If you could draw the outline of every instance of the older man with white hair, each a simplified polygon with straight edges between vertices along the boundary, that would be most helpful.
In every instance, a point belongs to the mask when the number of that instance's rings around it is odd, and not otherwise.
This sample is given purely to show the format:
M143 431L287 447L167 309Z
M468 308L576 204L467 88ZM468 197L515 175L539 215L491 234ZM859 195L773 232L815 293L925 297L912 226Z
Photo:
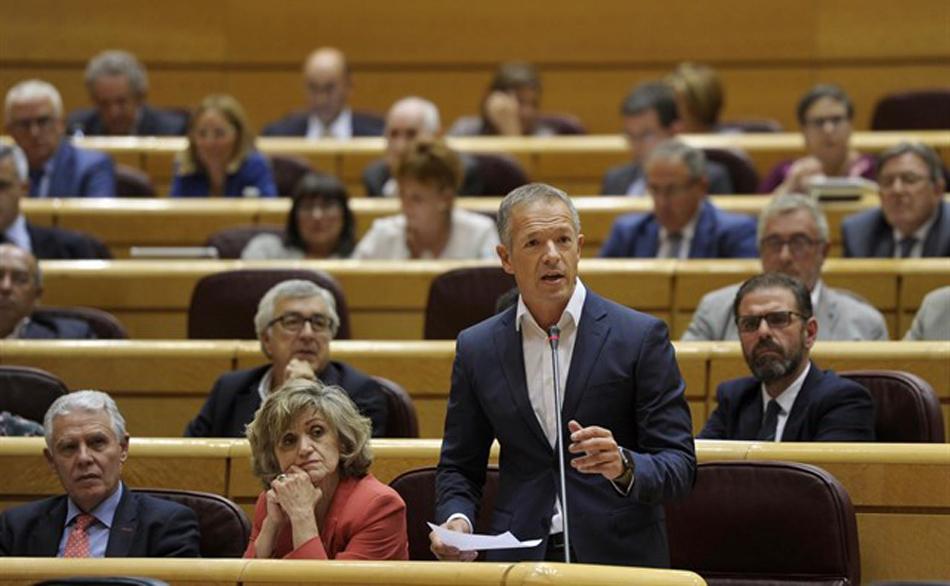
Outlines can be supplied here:
M184 435L194 437L244 437L246 425L253 420L255 412L269 394L278 390L290 379L301 377L312 379L319 378L324 384L342 387L363 415L371 419L374 437L384 436L388 412L385 395L376 381L364 373L344 363L330 360L330 344L340 324L332 293L311 282L303 280L288 280L275 285L260 300L255 318L255 328L264 354L269 360L268 364L250 369L226 373L217 380L206 402L197 416L187 426Z
M386 139L386 150L383 158L373 162L364 169L362 179L367 195L394 197L398 195L398 185L394 175L401 159L415 140L429 140L441 137L442 133L439 110L433 102L417 96L410 96L396 101L387 114L384 135ZM463 154L461 158L463 167L463 176L462 183L458 190L458 195L498 195L485 193L484 179L480 173L477 159Z
M44 81L32 79L18 83L7 92L5 100L5 128L26 156L29 170L30 188L29 192L31 197L111 197L115 195L115 183L113 162L107 154L74 147L66 137L61 96L54 86Z
M197 516L190 508L169 501L133 492L121 481L122 468L128 457L129 438L123 418L112 398L103 392L86 390L61 396L49 408L44 419L46 445L44 455L51 469L59 479L66 494L6 510L0 516L0 556L59 557L198 557L200 541Z

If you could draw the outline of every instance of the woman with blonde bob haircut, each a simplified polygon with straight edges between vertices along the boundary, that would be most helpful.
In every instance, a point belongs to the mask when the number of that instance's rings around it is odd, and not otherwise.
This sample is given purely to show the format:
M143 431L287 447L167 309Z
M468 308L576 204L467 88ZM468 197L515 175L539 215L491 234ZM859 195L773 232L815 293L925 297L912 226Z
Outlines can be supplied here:
M399 495L368 472L373 459L369 444L371 424L358 410L342 389L311 380L293 379L267 398L246 430L252 453L253 472L263 481L265 489L257 500L250 542L244 556L248 558L399 560L408 560L405 504Z
M233 96L222 94L213 94L203 99L191 119L188 131L188 147L178 158L176 172L171 189L172 197L202 197L215 196L238 197L271 197L278 194L268 162L263 155L254 149L254 136L249 127L243 107Z

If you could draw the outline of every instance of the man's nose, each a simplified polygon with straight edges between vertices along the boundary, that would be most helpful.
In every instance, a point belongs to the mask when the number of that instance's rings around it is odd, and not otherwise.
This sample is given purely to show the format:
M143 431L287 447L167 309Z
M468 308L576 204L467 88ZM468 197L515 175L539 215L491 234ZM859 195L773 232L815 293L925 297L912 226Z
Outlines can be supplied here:
M82 462L91 461L91 453L88 447L84 443L80 443L77 449L77 459Z

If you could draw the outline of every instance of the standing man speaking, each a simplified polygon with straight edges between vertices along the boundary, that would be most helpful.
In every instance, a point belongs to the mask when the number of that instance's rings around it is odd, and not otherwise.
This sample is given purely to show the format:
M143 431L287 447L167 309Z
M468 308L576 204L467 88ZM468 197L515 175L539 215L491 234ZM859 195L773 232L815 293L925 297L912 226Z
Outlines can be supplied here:
M679 371L666 326L660 320L606 300L586 288L576 275L583 242L577 210L565 192L544 184L530 184L512 191L499 206L498 224L501 243L497 249L505 271L514 275L521 295L514 307L459 334L437 480L436 520L451 530L471 532L481 497L491 443L497 438L501 446L500 484L491 519L491 533L510 531L520 540L543 539L536 548L492 551L488 557L494 560L564 560L564 535L556 446L558 432L565 452L571 559L583 563L669 567L669 556L662 503L689 493L696 467L690 416ZM560 331L558 355L563 420L567 427L557 430L551 357L547 331L556 324ZM472 560L477 554L445 545L433 532L431 549L441 559Z

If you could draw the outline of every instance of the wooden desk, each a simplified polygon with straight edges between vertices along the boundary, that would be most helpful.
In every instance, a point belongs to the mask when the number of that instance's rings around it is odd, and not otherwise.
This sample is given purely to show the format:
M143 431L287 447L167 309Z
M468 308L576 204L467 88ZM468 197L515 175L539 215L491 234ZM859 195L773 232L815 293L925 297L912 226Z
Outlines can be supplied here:
M64 198L60 199L25 199L20 205L32 223L45 226L56 226L94 234L108 246L116 258L127 258L131 246L201 246L212 233L230 227L242 225L284 225L290 206L290 199L193 199L189 198L133 199L103 199ZM585 240L585 256L596 256L617 217L627 213L648 213L653 205L650 199L615 196L578 196L573 198L579 213ZM361 237L378 218L399 213L399 202L392 198L353 198L350 203L356 220L357 237ZM880 205L876 196L859 201L822 204L828 220L833 255L841 255L840 224L846 216ZM712 196L711 201L722 210L757 217L768 200L768 196ZM495 196L458 198L457 205L465 209L495 215L501 200Z
M218 376L231 370L249 368L265 362L256 342L218 341L102 341L81 343L61 341L0 341L0 363L38 367L58 375L70 389L95 388L112 394L126 417L131 434L141 437L180 437L186 425L198 412ZM337 341L332 343L332 356L366 372L396 381L409 392L418 411L421 437L437 438L442 434L454 352L454 341ZM934 387L943 406L947 429L950 429L950 342L819 342L812 353L820 367L847 370L876 368L904 370L918 374ZM714 406L716 386L724 380L748 375L738 342L675 342L677 361L686 384L686 397L692 413L694 431L699 431Z
M625 139L620 134L554 137L481 137L449 138L449 145L463 153L505 153L517 159L531 179L553 184L573 194L594 194L599 192L602 176L610 167L627 162L630 156ZM364 193L361 182L361 171L372 161L382 156L384 145L383 138L360 138L343 141L331 140L313 141L301 138L258 138L257 147L266 154L291 154L307 158L314 168L340 177L354 195ZM108 152L117 162L134 166L148 173L161 194L167 194L171 181L174 156L187 145L182 137L86 137L75 141L78 146ZM779 161L802 156L804 152L803 138L799 133L776 133L772 134L737 134L681 135L682 140L698 148L741 149L751 157L760 175L764 176ZM921 141L937 149L945 162L950 164L950 131L908 131L904 132L854 132L851 145L860 152L875 153L907 140Z
M725 460L778 460L808 463L824 468L836 477L847 489L857 514L862 563L862 578L867 581L900 579L911 575L919 579L941 579L950 574L950 560L944 554L950 547L950 452L945 444L844 444L731 442L696 440L698 462ZM260 488L249 474L248 448L245 440L182 440L178 442L133 438L125 478L130 486L142 488L165 484L160 470L169 463L192 458L191 454L213 453L220 461L214 469L225 468L226 491L218 491L239 503L250 513ZM19 473L0 480L0 508L61 492L42 456L43 438L0 438L0 464ZM382 482L388 482L404 470L436 464L440 448L438 440L373 440L375 459L372 471ZM128 475L133 465L160 475L154 483L150 477ZM178 474L176 487L198 489L187 474ZM0 564L0 572L6 576L12 575ZM497 461L497 450L493 450L492 461Z
M163 261L128 260L122 261L41 261L45 288L43 302L49 305L75 305L99 307L117 316L134 339L181 339L187 334L187 312L193 288L200 278L221 271L248 268L271 268L277 265L269 261ZM351 319L351 333L355 339L420 339L423 333L425 304L432 279L452 268L475 266L498 266L497 261L419 261L405 262L337 260L333 261L285 261L278 264L282 268L307 268L327 271L339 281L346 295ZM587 285L605 297L656 316L670 324L675 339L685 330L701 296L719 287L739 282L759 271L758 260L724 260L608 259L582 258L579 272ZM889 259L830 259L825 266L823 278L831 285L849 289L874 303L888 319L891 337L901 337L906 329L899 324L897 316L903 314L908 325L925 287L947 281L950 270L950 259L893 260ZM905 273L912 281L902 298L898 295ZM911 307L898 306L905 300Z

